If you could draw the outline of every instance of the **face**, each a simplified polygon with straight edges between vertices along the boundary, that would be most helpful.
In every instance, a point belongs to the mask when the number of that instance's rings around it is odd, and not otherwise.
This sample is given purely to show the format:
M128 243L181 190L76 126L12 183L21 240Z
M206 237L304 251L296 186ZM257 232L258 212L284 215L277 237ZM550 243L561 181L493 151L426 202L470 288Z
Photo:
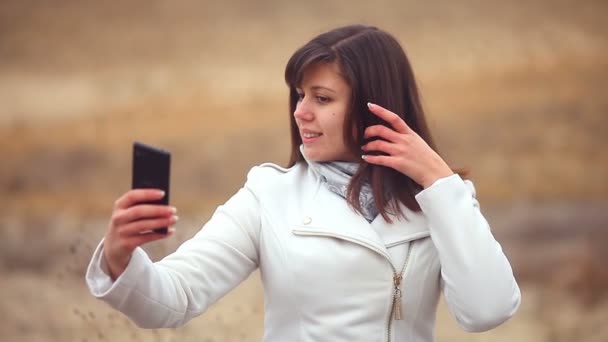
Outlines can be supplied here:
M338 66L333 63L328 64L324 63L310 66L304 74L301 85L296 89L299 94L299 98L294 115L304 147L304 153L309 160L318 162L339 161L359 161L358 156L353 155L345 145L343 129L352 90L339 74Z

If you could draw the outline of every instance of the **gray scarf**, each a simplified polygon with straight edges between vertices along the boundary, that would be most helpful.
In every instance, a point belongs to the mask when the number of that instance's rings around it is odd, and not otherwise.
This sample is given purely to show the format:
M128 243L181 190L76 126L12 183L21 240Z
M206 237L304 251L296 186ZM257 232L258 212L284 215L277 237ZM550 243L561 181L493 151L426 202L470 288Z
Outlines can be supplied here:
M346 199L346 194L351 178L358 169L360 163L339 161L327 162L315 162L307 159L302 145L300 150L305 159L308 164L316 173L320 175L321 179L330 191ZM371 187L368 183L364 183L361 189L360 196L360 202L362 214L369 223L379 214L375 204Z

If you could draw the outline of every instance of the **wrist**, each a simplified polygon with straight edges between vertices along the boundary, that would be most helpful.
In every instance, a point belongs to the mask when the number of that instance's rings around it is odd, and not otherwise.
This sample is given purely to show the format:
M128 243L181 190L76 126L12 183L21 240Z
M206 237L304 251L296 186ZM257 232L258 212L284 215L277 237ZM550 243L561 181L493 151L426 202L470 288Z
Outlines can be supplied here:
M107 268L108 274L113 282L123 273L127 266L130 260L130 255L127 255L126 258L122 258L118 259L114 258L110 258L108 254L108 248L104 249L103 257Z

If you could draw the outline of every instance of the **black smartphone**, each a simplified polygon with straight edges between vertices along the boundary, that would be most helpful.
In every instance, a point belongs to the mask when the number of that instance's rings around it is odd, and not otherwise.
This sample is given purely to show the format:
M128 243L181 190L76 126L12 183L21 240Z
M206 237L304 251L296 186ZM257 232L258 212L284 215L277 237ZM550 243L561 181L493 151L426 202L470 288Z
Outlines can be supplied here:
M148 204L169 205L170 183L170 174L171 154L165 150L138 142L133 142L133 149L132 178L132 189L150 188L163 190L166 194L162 199L144 203ZM157 233L168 234L168 227L164 227L152 230Z

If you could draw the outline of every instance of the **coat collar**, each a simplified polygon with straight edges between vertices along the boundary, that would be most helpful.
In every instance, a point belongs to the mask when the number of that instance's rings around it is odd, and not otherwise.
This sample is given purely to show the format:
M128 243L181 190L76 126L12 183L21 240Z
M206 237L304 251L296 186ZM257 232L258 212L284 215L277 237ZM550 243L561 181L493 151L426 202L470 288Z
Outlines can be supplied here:
M406 214L406 218L392 216L393 223L389 223L379 214L371 223L349 206L345 199L329 191L309 169L309 173L315 180L314 184L309 185L315 189L314 194L305 201L302 210L302 217L298 217L291 232L297 235L306 235L323 236L345 240L362 246L372 250L390 259L387 248L403 243L425 237L430 235L426 221L421 213L415 213L402 205L402 209Z

